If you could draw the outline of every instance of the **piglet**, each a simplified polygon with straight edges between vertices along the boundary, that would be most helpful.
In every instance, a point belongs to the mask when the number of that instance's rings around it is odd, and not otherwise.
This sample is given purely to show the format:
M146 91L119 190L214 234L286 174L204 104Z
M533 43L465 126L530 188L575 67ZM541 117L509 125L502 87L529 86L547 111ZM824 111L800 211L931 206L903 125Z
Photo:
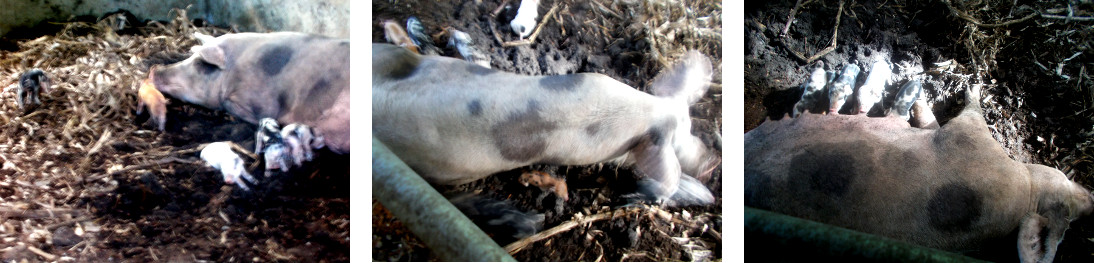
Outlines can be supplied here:
M474 46L473 40L469 34L455 29L451 27L444 29L449 36L448 47L456 49L459 56L463 59L487 68L490 68L490 59L478 52Z
M163 131L165 127L166 103L167 102L163 94L156 89L154 83L154 75L150 74L149 78L142 81L138 93L139 100L136 114L141 114L144 108L147 106L150 115L157 125L159 130ZM157 66L153 66L153 71Z
M315 158L313 150L324 147L323 139L320 134L316 134L312 128L306 125L298 123L294 123L285 126L280 133L285 146L289 148L293 158L293 162L298 166L304 161L311 161Z
M856 79L861 69L856 65L850 63L845 65L839 75L831 83L829 89L829 114L837 114L853 93L853 88L856 82Z
M259 121L259 127L256 132L255 141L255 148L254 153L259 154L263 153L265 148L264 145L271 144L279 144L282 140L280 134L280 127L276 120L269 118L264 118Z
M531 171L523 173L518 180L525 186L534 185L540 188L541 190L553 192L561 199L568 202L568 190L564 179L556 178L542 171Z
M397 23L390 20L386 20L382 22L385 37L388 42L408 49L416 53L420 54L419 47L408 35L406 31Z
M287 172L290 168L290 164L292 163L292 159L290 149L286 147L283 143L268 144L264 149L264 157L266 164L267 176L269 176L269 171L280 170L283 172Z
M243 181L244 180L255 184L255 179L246 171L244 163L240 156L232 151L230 144L226 142L215 142L209 144L202 149L200 156L209 166L219 170L222 174L226 184L234 183L244 190L250 190Z
M880 60L874 63L864 85L859 88L857 98L859 103L858 108L858 113L864 114L868 113L873 106L881 101L886 84L891 80L892 74L892 70L887 62L883 60Z
M531 34L536 24L535 18L538 16L538 0L522 0L516 16L510 23L511 29L523 39L524 38Z
M794 107L793 116L795 117L809 110L808 105L812 105L823 98L824 93L823 90L827 82L826 75L824 68L823 63L818 63L818 65L812 73L810 78L807 82L802 84L804 90L800 100Z
M23 109L25 104L29 103L36 105L42 104L39 98L42 91L48 93L51 85L50 78L40 69L35 68L21 75L19 84L20 88L18 92L17 102L20 109Z

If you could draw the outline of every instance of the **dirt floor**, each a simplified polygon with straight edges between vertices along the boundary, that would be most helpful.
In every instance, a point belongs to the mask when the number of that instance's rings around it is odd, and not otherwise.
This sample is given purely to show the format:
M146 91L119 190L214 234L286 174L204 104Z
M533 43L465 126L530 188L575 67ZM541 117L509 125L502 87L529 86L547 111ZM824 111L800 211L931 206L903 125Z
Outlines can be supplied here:
M243 157L260 182L248 192L224 183L219 172L204 165L197 154L206 142L233 141L245 149L253 147L254 126L221 113L169 98L166 131L156 131L146 115L135 115L137 87L151 65L171 63L188 57L189 47L198 42L190 36L195 31L220 35L228 30L203 26L201 20L189 21L182 11L179 15L174 21L143 24L131 16L125 27L117 27L116 17L75 19L82 22L47 22L29 30L8 34L0 43L0 86L6 87L0 95L0 217L0 260L21 262L66 261L92 262L113 261L232 262L237 261L340 262L349 261L349 221L348 156L338 156L324 149L316 161L288 172L263 177L263 165L252 157ZM43 95L41 106L24 113L14 103L19 75L32 68L42 68L52 80L54 91Z
M962 92L971 85L983 85L983 109L992 134L1014 159L1059 168L1072 179L1089 188L1094 188L1094 151L1090 139L1094 131L1094 87L1087 65L1094 69L1094 25L1094 6L1088 1L1041 2L1015 5L1014 1L989 0L971 1L803 1L784 37L780 37L796 1L747 1L744 9L745 131L754 128L768 118L781 118L801 96L801 85L817 62L807 63L807 59L831 44L834 29L839 29L835 49L818 59L830 70L848 63L854 63L865 69L877 58L885 57L897 65L894 71L899 84L914 77L923 80L925 95L942 123L951 118L964 106L955 104L963 97ZM1087 218L1073 223L1057 253L1056 262L1094 262L1094 220ZM990 260L1008 262L1017 259L1012 242L1009 251L975 251L968 255ZM886 106L891 105L896 88L891 86L885 97ZM797 58L792 52L799 52L804 59ZM1069 9L1074 20L1068 20Z
M504 48L502 42L517 40L508 25L521 1L491 1L373 1L373 42L386 42L379 22L390 19L404 25L407 17L416 16L421 20L428 34L435 34L450 26L470 34L477 49L489 57L494 69L533 75L552 75L583 72L602 73L644 91L654 76L690 49L697 49L712 59L714 73L711 91L691 108L693 119L693 132L720 153L721 105L721 4L715 1L540 1L540 24L546 24L532 44ZM480 195L499 200L508 200L523 210L543 213L546 217L544 229L555 227L574 218L615 211L617 217L578 226L519 250L513 256L520 261L721 261L721 206L672 208L642 207L636 209L620 208L628 202L622 195L634 193L634 176L630 169L605 166L568 167L535 167L531 169L544 170L567 179L571 201L558 205L553 195L536 204L541 190L525 187L516 181L521 169L500 174L462 186L439 188L448 195L482 190ZM374 199L373 204L373 259L380 261L417 261L438 260L422 243ZM708 185L721 204L721 169L719 165ZM502 247L515 240L500 233L488 231ZM438 36L435 40L443 50L441 55L454 56L454 51L444 47L447 36ZM547 16L553 6L558 6L552 15ZM492 13L503 5L496 17Z

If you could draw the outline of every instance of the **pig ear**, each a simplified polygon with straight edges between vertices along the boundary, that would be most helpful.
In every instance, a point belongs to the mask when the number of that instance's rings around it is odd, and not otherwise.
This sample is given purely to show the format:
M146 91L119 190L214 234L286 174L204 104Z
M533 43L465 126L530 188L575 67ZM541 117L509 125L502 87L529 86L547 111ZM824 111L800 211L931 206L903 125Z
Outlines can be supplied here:
M659 74L652 84L651 91L655 96L686 100L689 105L694 103L700 99L706 92L712 77L712 68L710 60L704 55L694 50L687 53L681 61Z
M199 33L194 33L194 37L198 39L202 44L200 45L191 47L191 52L198 55L207 63L215 65L223 69L226 61L225 55L222 48L220 48L221 39Z
M1056 251L1058 245L1062 239L1064 231L1067 226L1066 222L1061 226L1059 223L1038 214L1032 213L1022 219L1018 237L1018 249L1021 262L1051 262L1054 258Z
M222 49L218 46L201 46L196 46L191 49L196 54L200 56L202 60L219 68L224 69L226 60L225 55Z

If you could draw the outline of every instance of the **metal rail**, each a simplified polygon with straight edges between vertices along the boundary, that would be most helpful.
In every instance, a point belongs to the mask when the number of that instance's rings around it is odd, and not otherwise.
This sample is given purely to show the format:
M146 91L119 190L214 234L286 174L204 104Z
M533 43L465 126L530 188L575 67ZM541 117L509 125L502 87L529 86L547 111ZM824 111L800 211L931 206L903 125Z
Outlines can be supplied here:
M839 262L986 262L955 253L916 245L905 242L781 214L749 207L745 207L745 251L756 251L752 253L746 253L746 261L763 261L782 262L786 261L813 262L823 259L834 259ZM783 251L779 253L757 253L760 251Z
M517 261L484 233L444 197L396 156L381 142L373 137L372 144L372 180L373 198L377 199L400 220L431 249L441 259L447 261Z

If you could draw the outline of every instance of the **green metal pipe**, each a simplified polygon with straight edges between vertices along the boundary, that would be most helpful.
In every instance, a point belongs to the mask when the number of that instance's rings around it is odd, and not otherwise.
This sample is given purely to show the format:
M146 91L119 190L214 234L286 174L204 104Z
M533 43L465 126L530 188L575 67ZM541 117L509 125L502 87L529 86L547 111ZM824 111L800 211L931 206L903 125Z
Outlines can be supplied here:
M799 218L745 206L745 251L781 251L777 253L746 253L746 261L783 262L815 262L819 259L833 259L839 262L985 262L955 253L916 245L905 242Z
M384 144L373 137L372 143L373 169L372 181L373 197L377 199L425 243L441 259L447 261L517 261L491 239L430 185L390 151Z

